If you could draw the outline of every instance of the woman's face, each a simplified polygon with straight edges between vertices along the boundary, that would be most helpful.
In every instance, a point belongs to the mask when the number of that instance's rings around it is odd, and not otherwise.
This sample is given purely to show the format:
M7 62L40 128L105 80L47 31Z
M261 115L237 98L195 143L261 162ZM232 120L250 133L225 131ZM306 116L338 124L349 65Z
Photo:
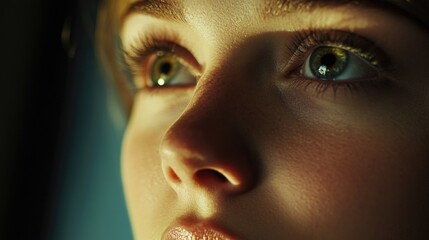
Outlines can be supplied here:
M205 0L181 0L173 1L151 0L137 2L123 0L121 37L126 59L132 70L137 91L131 116L123 143L122 170L127 201L134 233L136 239L166 239L200 239L233 238L249 240L278 239L413 239L429 235L429 87L428 69L429 30L408 15L372 1L290 1L260 0L233 1ZM411 13L421 6L403 4Z

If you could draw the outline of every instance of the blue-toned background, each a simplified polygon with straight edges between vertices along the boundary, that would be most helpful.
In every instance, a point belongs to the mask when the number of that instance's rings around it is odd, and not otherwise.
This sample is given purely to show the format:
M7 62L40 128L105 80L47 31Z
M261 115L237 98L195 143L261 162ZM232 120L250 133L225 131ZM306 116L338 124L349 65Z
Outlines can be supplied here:
M19 1L3 1L0 10L0 26L2 33L0 40L1 57L0 64L0 240L123 240L132 239L131 231L124 200L120 177L120 147L126 121L114 89L109 86L109 82L101 70L95 52L94 34L98 0L23 0Z
M132 239L131 231L126 209L120 175L120 149L126 121L116 93L108 80L102 71L95 54L93 38L91 33L83 31L77 52L70 70L71 83L68 91L66 112L63 127L65 140L63 149L59 153L60 161L56 167L55 178L57 182L54 189L53 222L51 240L123 240Z
M125 125L125 120L119 105L114 91L108 88L105 77L100 71L94 55L93 44L86 38L84 49L77 56L72 88L68 97L70 106L65 129L65 134L67 142L63 151L63 162L58 166L56 175L58 180L55 211L53 231L53 240L101 240L132 239L128 217L127 216L120 176L120 147Z

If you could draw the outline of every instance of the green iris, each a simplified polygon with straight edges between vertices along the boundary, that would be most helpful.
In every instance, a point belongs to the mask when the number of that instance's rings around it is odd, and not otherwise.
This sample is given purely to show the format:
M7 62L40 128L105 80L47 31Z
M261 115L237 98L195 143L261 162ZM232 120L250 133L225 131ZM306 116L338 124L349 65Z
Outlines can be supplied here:
M174 54L167 53L163 52L158 52L156 58L153 63L151 69L150 78L152 86L160 87L164 86L168 86L171 81L176 75L178 71L183 67L180 62Z
M319 47L313 52L310 58L310 63L309 61L310 68L314 76L320 79L325 80L334 80L344 72L348 65L349 61L349 56L347 51L340 48L332 47Z

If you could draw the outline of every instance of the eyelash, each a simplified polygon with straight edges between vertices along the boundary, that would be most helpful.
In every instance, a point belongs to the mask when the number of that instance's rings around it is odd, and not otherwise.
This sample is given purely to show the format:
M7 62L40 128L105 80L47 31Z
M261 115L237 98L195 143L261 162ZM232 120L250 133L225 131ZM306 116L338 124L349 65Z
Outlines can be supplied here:
M387 55L371 41L367 39L349 32L336 30L308 30L299 32L293 39L292 43L288 48L290 59L287 65L282 71L285 79L294 78L291 82L292 87L308 89L311 86L315 94L319 95L324 94L327 90L331 89L335 96L338 89L343 88L351 93L356 93L360 91L367 91L371 89L385 89L391 86L391 73L394 72L394 68ZM310 79L302 76L299 70L302 68L305 61L311 54L313 50L321 46L327 46L340 48L348 51L358 56L367 61L370 65L376 69L379 75L377 78L369 79L362 81L353 80L349 81L329 81L317 79Z
M295 33L292 42L287 48L289 52L290 59L287 64L282 70L284 79L291 80L291 87L307 89L311 87L316 95L324 94L327 90L331 89L335 95L338 89L343 88L351 93L373 89L385 89L391 85L392 81L390 81L394 68L385 53L369 40L349 32L334 30L306 30ZM376 79L369 79L362 81L328 81L304 77L299 70L302 68L306 58L309 57L313 50L320 46L328 46L341 48L355 54L365 60L378 71L379 75ZM178 34L171 31L164 31L159 29L151 34L141 34L128 51L123 50L128 71L135 77L149 70L142 68L142 63L152 54L161 51L174 53L180 51L192 56L187 50L180 47L181 40ZM139 91L138 87L134 82L133 87ZM184 58L183 54L178 53L179 58ZM192 63L187 65L192 68ZM184 59L184 63L188 60Z
M150 55L155 53L159 51L162 51L174 53L176 50L177 43L180 42L178 35L171 32L165 31L156 31L156 34L140 34L134 44L130 46L130 50L122 50L125 60L126 67L130 76L137 77L142 73L146 73L147 69L142 69L142 64ZM134 83L134 88L138 88L137 87L134 81L130 81Z

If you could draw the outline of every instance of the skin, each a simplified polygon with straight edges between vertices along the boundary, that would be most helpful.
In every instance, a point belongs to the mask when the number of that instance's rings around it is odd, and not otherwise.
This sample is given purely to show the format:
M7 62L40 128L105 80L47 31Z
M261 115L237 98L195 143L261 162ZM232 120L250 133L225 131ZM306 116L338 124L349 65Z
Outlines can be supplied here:
M271 18L260 18L261 1L204 1L182 0L185 23L139 13L133 13L124 18L121 30L122 45L127 50L140 34L152 34L150 30L161 26L176 31L182 40L177 44L188 51L195 61L189 61L190 66L199 76L196 85L156 89L144 88L137 92L123 144L122 171L126 197L135 239L160 239L167 226L184 215L199 220L212 220L242 238L250 240L265 239L427 239L429 235L429 150L429 82L427 78L427 57L429 53L429 35L427 30L406 17L379 9L352 5L317 8L311 11L298 11ZM280 70L291 57L287 52L293 32L310 28L343 30L365 37L380 46L396 67L388 74L392 87L369 88L365 91L350 92L345 88L339 88L336 95L330 90L318 95L311 86L307 88L297 87L294 83L298 77L291 75L285 80ZM129 1L120 1L122 6L127 6Z

